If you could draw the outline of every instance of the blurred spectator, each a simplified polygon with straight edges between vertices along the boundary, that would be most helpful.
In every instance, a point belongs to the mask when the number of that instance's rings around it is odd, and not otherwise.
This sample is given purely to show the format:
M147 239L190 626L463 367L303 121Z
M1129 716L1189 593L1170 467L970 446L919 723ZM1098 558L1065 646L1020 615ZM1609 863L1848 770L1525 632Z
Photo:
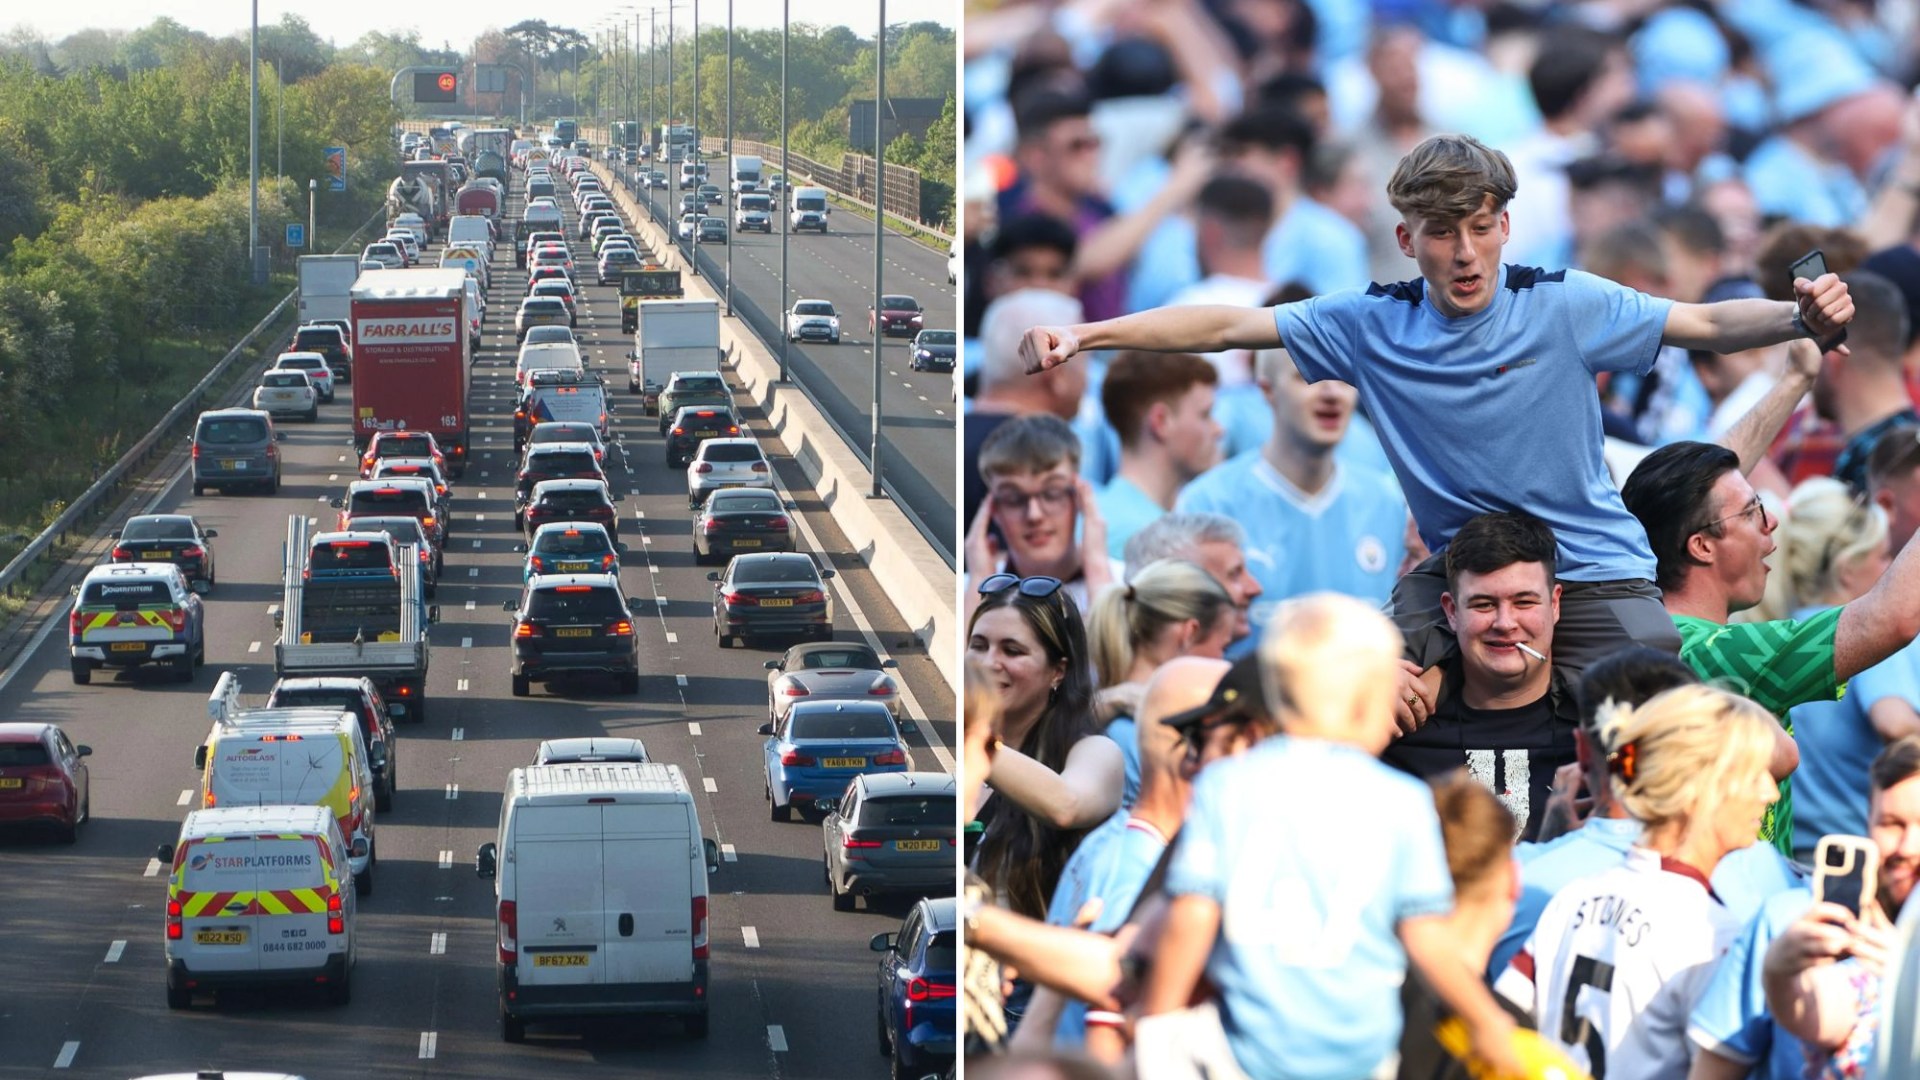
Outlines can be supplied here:
M1664 125L1668 139L1661 159L1666 169L1662 187L1667 203L1680 204L1699 198L1703 182L1702 173L1711 163L1714 171L1723 175L1732 170L1732 162L1722 153L1728 134L1728 125L1719 97L1703 83L1677 79L1664 85L1655 94L1653 102ZM1698 14L1690 9L1676 8L1690 14Z
M1417 61L1425 38L1417 29L1403 24L1389 24L1376 29L1366 55L1367 70L1379 91L1369 122L1356 127L1352 135L1369 184L1366 221L1354 220L1362 229L1368 242L1370 281L1383 282L1402 280L1409 270L1407 256L1401 251L1391 228L1398 216L1386 194L1385 178L1391 175L1400 160L1424 139L1436 133L1422 115L1420 104L1420 71Z
M1163 559L1179 559L1202 566L1229 592L1235 611L1234 641L1250 640L1252 628L1249 611L1262 592L1258 579L1249 572L1245 553L1246 531L1237 520L1228 515L1199 512L1175 512L1162 516L1136 534L1126 545L1124 578L1128 580L1149 565Z
M1020 172L1016 185L1002 192L998 209L1003 219L1041 212L1070 224L1081 242L1080 258L1085 258L1087 241L1115 215L1098 171L1100 142L1090 123L1092 101L1082 90L1043 85L1029 88L1023 97L1014 99L1018 137L1014 156ZM1079 276L1079 297L1090 318L1108 317L1121 311L1126 284L1125 270L1088 265Z
M1846 353L1831 352L1824 355L1812 398L1815 413L1836 425L1845 441L1833 465L1832 475L1856 491L1865 492L1867 457L1878 438L1892 427L1920 425L1920 419L1906 393L1903 361L1909 329L1906 305L1896 286L1878 273L1863 269L1843 275L1855 300L1856 316L1849 328Z
M1272 224L1261 247L1264 278L1276 284L1298 282L1317 293L1365 285L1368 279L1365 238L1354 224L1310 198L1304 191L1305 174L1316 144L1313 128L1298 112L1271 106L1244 114L1221 130L1222 155L1232 166L1273 191Z
M1212 415L1219 375L1213 366L1191 354L1164 355L1128 351L1113 358L1102 381L1101 398L1105 417L1118 434L1121 450L1119 467L1112 479L1095 494L1106 525L1109 555L1120 558L1130 537L1171 508L1179 491L1218 462L1221 427Z
M1659 206L1661 175L1657 166L1632 162L1612 152L1575 160L1566 167L1570 207L1569 229L1573 255L1583 258L1589 242L1622 224L1644 221Z
M1425 786L1374 760L1393 734L1392 703L1400 641L1388 620L1355 599L1320 593L1284 604L1262 642L1261 663L1285 733L1202 773L1167 878L1174 898L1135 1029L1142 1076L1164 1057L1221 1068L1220 1076L1365 1075L1393 1055L1402 1031L1397 999L1409 960L1427 978L1438 998L1469 1022L1476 1045L1495 1066L1513 1067L1505 1040L1513 1025L1467 970L1445 926L1454 901L1431 795ZM1218 995L1218 1007L1186 1009L1204 970ZM1339 880L1339 900L1317 900L1308 882Z
M1274 220L1274 199L1262 183L1241 175L1227 174L1214 177L1201 189L1194 208L1198 266L1204 277L1178 290L1166 301L1168 305L1226 304L1247 307L1262 304L1273 289L1263 267L1262 246ZM1253 384L1252 358L1246 349L1211 353L1205 358L1218 369L1220 392L1216 410L1225 429L1224 449L1229 456L1259 442L1248 430L1259 426L1258 412L1264 407Z
M1462 768L1497 796L1515 820L1507 840L1536 837L1555 771L1575 761L1573 734L1579 718L1571 687L1552 667L1554 625L1559 615L1560 590L1552 578L1556 547L1551 529L1538 519L1518 512L1474 516L1457 532L1445 555L1448 586L1441 605L1460 645L1460 655L1443 666L1444 688L1434 709L1418 699L1402 701L1401 735L1381 755L1386 763L1428 780ZM1521 645L1537 651L1539 660L1521 651Z
M1784 35L1766 51L1765 61L1774 89L1774 110L1781 128L1757 147L1744 163L1744 175L1764 212L1819 226L1837 227L1855 224L1866 215L1869 203L1866 185L1882 154L1898 141L1903 104L1898 90L1878 78L1836 34L1814 32Z
M1069 421L1078 412L1089 381L1086 368L1058 378L1032 378L1025 375L1018 353L1020 337L1033 318L1070 317L1081 310L1076 299L1048 289L1024 288L996 299L983 317L983 365L979 375L979 389L966 414L961 468L964 483L963 520L973 522L988 485L979 468L980 449L1000 424L1019 416L1048 414Z
M965 326L967 338L976 339L982 335L984 314L993 300L1023 289L1045 289L1072 295L1074 290L1071 268L1078 241L1070 226L1047 214L1031 214L1000 223L991 234L976 263L970 262L967 269ZM977 363L968 364L968 374L977 374Z
M1055 415L1018 416L997 427L981 446L978 470L990 487L966 536L963 554L969 585L1004 571L1026 577L1045 575L1063 583L1063 590L1082 613L1089 609L1092 597L1118 577L1118 563L1107 554L1104 525L1089 483L1078 474L1079 444L1071 429Z
M1171 659L1186 656L1220 659L1234 632L1234 604L1224 588L1204 569L1190 562L1168 560L1146 567L1124 584L1110 586L1096 598L1087 625L1096 683L1104 692L1125 686L1144 690L1152 674ZM1122 810L1134 806L1141 783L1141 746L1131 708L1114 716L1104 729L1125 757L1125 782L1120 804Z
M1704 437L1714 404L1683 347L1662 344L1648 373L1614 372L1606 387L1614 396L1613 407L1632 425L1623 432L1609 425L1609 433L1629 436L1640 443L1656 446L1683 439ZM1581 250L1581 262L1589 272L1636 291L1676 299L1672 294L1669 248L1656 226L1644 220L1624 221L1591 238Z
M1512 235L1507 257L1520 266L1562 267L1572 264L1574 252L1568 167L1600 150L1598 128L1631 100L1633 91L1631 70L1623 43L1614 36L1581 26L1573 25L1554 28L1541 35L1538 52L1529 71L1529 84L1542 119L1539 130L1507 148L1519 191L1509 207Z
M1899 291L1907 317L1908 335L1902 347L1902 367L1908 399L1920 402L1920 252L1910 241L1874 253L1861 264L1861 268L1885 276ZM1916 183L1915 190L1920 192L1920 183Z
M968 1058L965 1073L976 1080L1114 1080L1114 1074L1103 1066L1081 1055L1068 1053L1023 1051L1019 1053L988 1057Z
M1569 883L1546 907L1525 946L1498 978L1500 993L1538 1016L1563 1018L1553 1033L1583 1068L1616 1076L1673 1077L1684 1075L1692 1055L1686 1032L1689 1014L1739 926L1707 880L1728 852L1752 844L1762 812L1777 795L1767 769L1774 725L1764 709L1739 695L1703 686L1685 686L1661 693L1640 707L1603 706L1595 732L1606 752L1612 794L1645 829L1622 865Z
M1259 384L1273 413L1273 430L1265 445L1235 457L1193 480L1174 503L1181 512L1212 512L1231 516L1249 529L1248 565L1270 602L1326 588L1381 603L1391 594L1403 554L1407 506L1392 478L1338 459L1336 453L1352 420L1357 394L1352 386L1329 378L1310 385L1285 349L1267 349L1258 354ZM1252 613L1255 629L1265 624L1260 611Z
M1869 454L1867 464L1868 492L1873 502L1887 512L1890 550L1897 552L1904 549L1920 524L1920 427L1895 427L1882 434Z
M1096 730L1091 706L1092 686L1085 633L1079 614L1055 579L998 575L982 582L980 602L969 619L968 658L985 669L989 687L999 695L1001 741L992 761L992 791L976 816L985 826L972 866L1012 911L1041 919L1066 861L1084 834L1118 809L1124 767L1118 747Z

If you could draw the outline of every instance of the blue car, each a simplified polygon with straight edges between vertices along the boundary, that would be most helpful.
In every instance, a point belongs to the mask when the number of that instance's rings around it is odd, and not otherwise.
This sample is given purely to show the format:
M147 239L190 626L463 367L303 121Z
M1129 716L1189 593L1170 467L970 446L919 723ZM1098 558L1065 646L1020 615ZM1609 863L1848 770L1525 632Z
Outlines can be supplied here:
M864 774L908 771L914 766L902 735L916 730L911 720L897 726L888 706L882 702L844 701L796 702L776 724L761 724L759 733L767 736L763 752L767 799L772 821L787 822L795 805L825 810L836 804L854 777Z
M881 1054L891 1057L894 1080L909 1080L944 1071L954 1059L956 1021L956 902L954 898L921 899L906 917L898 933L880 933L870 940L870 949L883 954L879 965L878 1024Z
M540 574L605 573L618 576L620 572L620 555L626 548L610 539L604 526L596 522L562 521L541 524L534 532L523 568L523 586Z

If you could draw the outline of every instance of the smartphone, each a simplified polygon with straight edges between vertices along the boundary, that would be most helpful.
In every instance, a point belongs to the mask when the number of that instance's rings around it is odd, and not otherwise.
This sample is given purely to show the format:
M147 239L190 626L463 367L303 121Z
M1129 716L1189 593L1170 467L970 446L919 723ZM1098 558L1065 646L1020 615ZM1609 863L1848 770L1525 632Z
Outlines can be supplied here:
M1874 899L1877 887L1875 870L1878 862L1878 850L1870 840L1859 836L1832 834L1820 838L1815 854L1813 888L1815 900L1839 904L1858 918L1862 916L1866 904Z
M1791 264L1789 270L1789 287L1793 281L1803 278L1813 281L1829 272L1821 249L1815 249ZM1824 352L1832 351L1845 342L1847 335L1845 327L1829 338L1818 342L1820 349Z

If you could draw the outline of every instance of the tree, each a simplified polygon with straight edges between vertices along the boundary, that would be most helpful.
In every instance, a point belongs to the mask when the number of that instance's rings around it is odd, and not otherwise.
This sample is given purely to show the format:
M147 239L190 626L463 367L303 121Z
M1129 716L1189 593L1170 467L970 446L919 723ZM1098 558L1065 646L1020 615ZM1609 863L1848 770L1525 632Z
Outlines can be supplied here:
M191 52L205 52L214 41L210 36L190 29L172 18L162 16L143 28L131 32L123 42L121 65L129 71L142 71L175 64Z
M43 202L47 197L47 177L44 163L38 158L23 126L13 120L0 117L0 251L10 247L16 237L37 235L43 227L46 217Z
M329 43L319 38L304 19L288 12L277 25L260 27L259 54L262 61L273 64L288 83L296 83L321 71L332 62L334 50Z
M126 70L122 64L122 48L128 32L117 30L85 29L68 36L53 47L52 55L61 70L69 74L94 69L108 70L118 77L124 76Z

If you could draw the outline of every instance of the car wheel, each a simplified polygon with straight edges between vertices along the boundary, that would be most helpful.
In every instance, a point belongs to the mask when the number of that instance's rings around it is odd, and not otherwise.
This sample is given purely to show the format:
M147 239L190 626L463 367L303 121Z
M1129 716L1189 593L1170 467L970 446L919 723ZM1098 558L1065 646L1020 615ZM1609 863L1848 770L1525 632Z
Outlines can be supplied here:
M280 478L277 476L268 481L266 490L268 495L277 495L280 488Z
M890 1033L885 1014L884 1007L877 1005L875 1014L876 1020L876 1027L879 1055L883 1057L890 1057L892 1053L890 1045Z
M193 654L189 651L174 659L172 663L172 670L175 680L182 683L191 683L194 678L195 664Z
M374 883L375 861L370 857L365 872L355 875L354 882L354 889L357 897L367 897L373 893Z
M390 780L389 783L382 785L376 789L375 798L375 806L377 811L385 812L392 810L394 791Z
M190 1007L191 999L191 991L184 985L184 980L177 976L175 972L169 971L166 982L166 1002L169 1009L174 1010L184 1010Z
M893 1080L919 1080L919 1075L920 1070L906 1062L902 1057L895 1055L892 1062L891 1073Z
M791 822L791 807L773 803L769 794L770 819L774 822Z
M76 816L73 822L60 826L56 834L59 842L66 845L72 845L78 842L82 824L85 819L85 812L83 808Z
M92 666L90 661L80 658L73 658L71 662L71 668L72 682L76 685L89 685L91 677Z
M312 423L317 422L318 414L317 405L308 411L305 418L307 422Z
M837 346L840 342L840 337L836 334L830 338L829 343Z
M850 891L842 890L833 879L829 866L828 873L828 884L832 899L833 910L837 912L853 912L856 907L856 898Z
M512 674L511 679L511 691L513 697L527 697L530 693L530 680L527 676L520 674Z
M328 984L326 994L328 1004L337 1007L343 1007L349 1005L351 1001L351 967L343 967L338 980Z

